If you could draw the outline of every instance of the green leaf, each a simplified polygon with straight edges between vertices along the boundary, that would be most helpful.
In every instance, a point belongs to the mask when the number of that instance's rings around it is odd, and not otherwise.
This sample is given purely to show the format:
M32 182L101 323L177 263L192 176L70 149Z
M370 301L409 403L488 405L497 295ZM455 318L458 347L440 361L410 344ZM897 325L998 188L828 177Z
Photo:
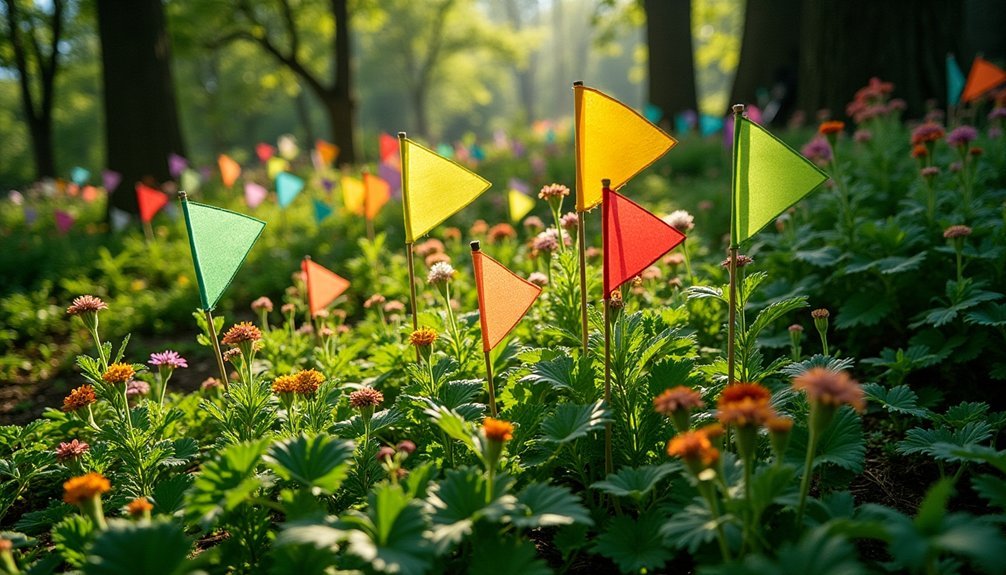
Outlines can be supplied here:
M386 428L395 424L402 420L403 415L397 408L393 408L381 410L373 414L370 424L370 432L372 436ZM336 423L332 431L340 437L357 438L363 437L367 431L361 416L357 414L347 420Z
M892 413L898 413L910 415L916 417L925 417L929 414L928 410L917 405L918 397L907 385L901 385L888 389L876 383L867 383L862 386L866 396L869 400L879 404Z
M92 521L87 517L80 515L71 515L54 525L52 531L52 540L56 550L68 564L78 569L84 566L87 556L87 549L96 532Z
M185 491L193 484L194 476L187 474L180 474L157 482L153 490L152 496L154 507L154 512L158 514L171 515L184 508Z
M134 522L123 520L111 520L108 528L95 539L84 571L85 575L133 575L140 573L147 575L173 575L187 572L186 559L191 550L191 545L181 525L170 521Z
M355 447L352 441L336 439L327 435L308 437L302 435L274 444L263 458L276 472L282 479L294 481L305 487L311 488L317 493L332 494L337 490L348 473L348 469Z
M186 437L176 439L172 443L172 455L161 460L160 464L169 467L179 467L186 466L199 454L199 445L193 438Z
M502 536L496 533L480 537L473 542L473 550L467 572L471 575L548 575L553 572L538 555L535 545L528 540L511 536Z
M285 527L277 536L271 549L272 564L270 572L275 575L327 575L331 572L330 567L338 561L339 544L347 538L347 531L323 524L296 524Z
M707 507L703 504L694 503L688 505L681 511L674 515L660 527L660 533L667 543L679 549L686 549L694 555L700 546L715 539L716 535L717 521L713 519ZM721 516L718 523L723 524L728 520L729 516Z
M652 509L637 518L626 516L615 516L607 525L604 532L597 537L592 550L597 553L614 561L623 572L631 572L662 568L673 555L670 549L664 545L661 526L664 517Z
M875 293L863 292L854 295L839 308L834 324L837 329L847 329L859 326L875 326L888 315L894 306L889 298L878 298Z
M481 453L476 446L475 430L473 425L462 417L459 413L442 406L432 406L424 411L426 414L431 417L441 430L445 432L448 436L461 442L476 454Z
M997 527L971 515L962 513L955 513L946 518L942 526L942 532L933 538L933 545L942 551L966 557L979 564L986 573L1006 573L1006 555L1002 551L1006 546L1006 538Z
M781 497L789 492L796 492L796 487L793 481L795 474L795 467L788 465L774 466L764 467L757 472L752 479L751 496L751 506L756 517Z
M593 521L590 517L588 511L582 504L579 496L572 494L567 487L554 486L542 483L532 483L518 495L516 508L509 513L512 523L518 527L530 528L581 523L588 525L593 525Z
M813 464L815 468L823 464L831 464L858 473L862 472L865 456L865 448L861 420L854 410L844 405L837 412L831 424L820 437ZM807 447L808 438L807 429L800 427L792 432L790 446L787 452L787 462L801 468Z
M438 554L442 554L471 533L476 523L483 518L494 523L515 509L517 499L507 493L511 480L505 475L496 476L494 484L493 495L489 497L486 478L480 470L473 467L447 470L445 478L429 496L427 500L433 511L431 537L437 548Z
M787 575L802 575L806 574L825 575L859 575L864 572L863 567L858 563L856 549L848 540L840 536L829 534L827 526L821 526L811 531L796 544L788 543L783 545L778 552L777 564L778 569L775 573Z
M206 529L215 523L223 513L234 509L251 496L263 483L262 479L255 476L255 469L259 462L268 440L261 440L236 444L229 446L218 453L217 457L205 463L186 496L186 512L188 520L199 521Z
M752 342L756 341L759 334L774 322L791 312L800 309L808 307L807 296L800 296L792 298L784 299L773 303L761 310L754 321L747 330L745 336L746 342Z
M989 327L1002 327L1006 326L1006 304L989 303L989 304L977 310L969 312L965 317L965 323L973 325L979 325Z
M944 478L931 487L927 492L914 519L914 523L917 529L924 533L935 533L946 514L947 503L952 495L954 482L952 478Z
M963 447L976 446L988 440L992 436L993 430L986 422L969 422L959 429L953 430L943 427L931 429L915 428L907 430L905 439L898 443L896 449L900 453L907 455L922 453L934 457L940 457L947 461L957 461L958 459L947 446L942 446L938 444L946 444L953 447Z
M992 505L1004 510L1006 510L1006 479L988 474L983 474L972 477L972 487L976 493Z
M605 408L602 399L592 404L580 405L567 403L559 405L554 413L545 419L541 425L542 434L540 440L559 444L563 444L585 436L589 433L603 428L604 424L610 420L609 413Z
M429 569L432 551L424 536L427 525L419 505L408 497L399 485L380 484L371 491L365 513L353 512L344 519L348 526L353 527L348 536L348 551L370 564L374 570L385 573L398 573L402 575L420 575Z
M658 485L661 480L669 475L682 471L682 465L678 462L669 462L658 466L645 466L636 468L622 467L616 473L608 475L605 480L593 483L591 487L612 495L623 497L630 497L637 502L641 501L643 497Z

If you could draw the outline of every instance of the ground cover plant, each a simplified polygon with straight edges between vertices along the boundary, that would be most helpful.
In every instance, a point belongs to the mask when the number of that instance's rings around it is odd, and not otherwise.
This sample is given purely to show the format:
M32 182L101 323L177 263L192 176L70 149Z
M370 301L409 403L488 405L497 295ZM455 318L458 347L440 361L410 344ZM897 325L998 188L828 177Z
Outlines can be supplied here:
M856 125L831 122L785 135L828 172L832 180L745 245L739 264L735 350L736 382L727 382L728 274L724 259L729 163L718 142L685 138L635 189L634 197L656 200L669 186L697 185L666 219L689 238L605 302L590 306L587 350L581 348L576 222L564 182L573 181L571 153L543 140L526 142L546 163L536 215L508 224L491 197L417 242L418 330L409 317L409 284L397 203L390 204L371 240L361 219L342 213L316 224L307 201L282 214L270 203L257 213L271 223L210 325L197 306L184 225L157 225L153 241L128 233L107 246L85 234L24 239L23 207L6 201L0 210L12 265L51 249L73 275L3 299L5 370L28 381L45 380L39 361L73 381L61 396L30 421L0 427L0 571L11 573L533 573L665 572L730 573L1006 573L1006 450L999 449L1006 415L992 389L1006 377L1003 259L1006 213L1002 102L983 118L947 129L937 116L904 122L891 85L875 80L849 106ZM490 355L499 413L490 415L469 239L543 291L525 319ZM351 280L351 288L327 310L312 315L299 259L307 254ZM520 161L500 150L479 171L497 182ZM601 263L594 249L587 256L588 290L600 293ZM605 316L611 316L610 401L605 402ZM228 378L217 377L211 349L214 330L221 338ZM236 207L227 190L206 188L205 201ZM55 200L37 189L20 200L39 209ZM600 247L600 230L590 226L585 243ZM9 266L32 283L25 264ZM327 199L320 183L306 193ZM127 334L141 332L142 352ZM185 332L174 341L155 334Z

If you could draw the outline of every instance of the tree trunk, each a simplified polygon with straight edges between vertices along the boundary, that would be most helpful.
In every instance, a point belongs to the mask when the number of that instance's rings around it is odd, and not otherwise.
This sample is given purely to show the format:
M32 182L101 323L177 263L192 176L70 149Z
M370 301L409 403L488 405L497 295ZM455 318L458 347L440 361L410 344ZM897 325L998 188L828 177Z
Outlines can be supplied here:
M801 0L747 0L739 64L731 92L729 103L756 104L763 110L763 120L770 123L773 119L785 121L794 110L800 55Z
M672 128L675 115L686 110L697 111L697 102L691 30L691 0L644 0L643 4L646 14L646 28L648 52L648 101L662 110L664 115L661 124L666 128Z
M537 51L532 51L524 67L520 68L515 66L513 72L517 82L518 102L523 115L522 120L529 125L535 121L535 109L534 72L537 68ZM524 13L518 0L507 0L504 6L511 25L515 31L519 32L525 28ZM538 9L537 0L534 0L526 9L530 14L530 20L533 25L538 20Z
M32 143L32 147L35 166L36 179L51 178L57 176L53 140L53 130L51 110L49 110L41 118L28 120L29 128Z
M102 53L106 135L107 167L122 174L122 184L111 196L109 205L133 213L138 213L134 184L139 181L163 182L169 178L167 158L170 153L185 155L176 106L170 62L170 47L161 0L98 0L97 5Z
M843 117L846 103L874 76L894 83L894 97L906 100L908 117L921 117L926 112L926 99L932 99L944 107L946 95L945 58L947 53L959 53L963 16L960 0L915 0L911 2L878 2L874 0L803 0L801 32L801 54L798 85L798 107L812 118L820 110L828 110L833 117ZM852 34L854 30L866 31L866 24L873 34Z
M427 88L423 85L419 85L412 89L412 100L416 123L415 127L418 134L426 138L430 138L429 128L426 105L427 98L426 95Z
M351 45L349 34L349 19L347 0L332 0L332 10L336 28L334 44L335 48L335 80L331 103L328 105L333 142L340 148L339 162L353 164L357 159L354 131L355 103L352 96Z

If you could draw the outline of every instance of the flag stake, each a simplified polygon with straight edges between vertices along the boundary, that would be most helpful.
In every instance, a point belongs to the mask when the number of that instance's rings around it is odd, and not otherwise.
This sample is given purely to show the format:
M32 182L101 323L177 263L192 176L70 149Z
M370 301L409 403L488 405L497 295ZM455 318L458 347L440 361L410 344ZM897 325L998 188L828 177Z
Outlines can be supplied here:
M364 192L364 204L363 208L368 240L373 244L375 237L375 232L373 222L370 216L370 197L369 180L368 176L369 172L365 167L362 171L362 180Z
M493 373L490 355L490 350L484 348L484 355L487 377L487 384L489 400L490 414L494 419L498 415L495 396L494 381ZM470 246L473 257L473 265L477 266L481 264L476 262L475 254L480 251L480 241L470 241ZM480 309L480 313L484 313L483 310Z
M580 293L582 357L586 357L588 350L588 333L587 294L586 266L585 243L585 227L584 212L577 211L578 219L578 242ZM584 86L583 81L573 81L574 95L576 87ZM584 192L577 187L575 191L577 197ZM579 163L578 154L574 152L574 162ZM578 172L580 168L577 164L574 169ZM576 137L577 130L574 128L574 137Z
M415 281L415 275L413 251L413 242L406 242L406 248L410 290L410 303L412 315L413 331L418 331L418 326L417 295ZM403 204L405 217L409 218L407 183L408 178L407 173L408 168L405 156L405 142L407 135L404 131L397 134L399 145L400 163L401 169ZM416 347L416 352L417 362L420 362L422 358L418 347Z
M736 242L737 233L735 233L737 213L736 206L736 187L738 152L738 143L740 136L740 122L745 107L741 104L735 104L732 108L734 115L734 133L732 149L731 194L731 244L729 250L729 301L727 355L728 369L728 385L734 383L735 369L736 310L737 274L737 262L738 246Z
M610 319L610 295L608 291L607 280L605 280L603 299L604 343L605 360L604 397L605 406L610 409L611 403L611 388L610 384L611 372L610 349L611 338ZM612 423L608 421L605 425L605 471L606 475L613 473ZM607 194L604 194L601 205L602 213L602 246L607 242L608 236L607 224L608 220L606 212L609 208L607 204ZM608 189L610 185L610 179L602 179L602 189ZM608 264L607 258L604 259L604 266ZM607 279L607 272L603 275Z
M210 310L205 310L205 314L214 351L216 360L221 376L225 391L229 391L229 382L223 360L220 346L214 323L214 319Z
M151 222L143 222L143 227L147 243L151 243L155 241L154 233L152 227Z
M410 288L410 300L412 315L413 331L418 331L417 295L415 281L415 277L413 253L413 243L407 243L406 246ZM421 361L421 355L418 347L416 348L417 363Z

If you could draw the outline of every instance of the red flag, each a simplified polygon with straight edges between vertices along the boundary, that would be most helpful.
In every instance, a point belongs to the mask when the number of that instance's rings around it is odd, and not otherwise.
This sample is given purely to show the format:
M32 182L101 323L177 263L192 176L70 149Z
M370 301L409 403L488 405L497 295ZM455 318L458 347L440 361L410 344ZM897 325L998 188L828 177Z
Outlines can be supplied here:
M382 163L388 163L389 161L397 164L399 160L398 138L385 133L381 133L379 139L380 158Z
M973 63L960 99L964 102L969 102L976 99L986 92L992 89L1006 81L1006 71L985 60L980 57L976 57Z
M276 150L273 146L267 143L262 142L256 145L256 154L261 163L265 164L275 154Z
M302 270L305 275L305 279L308 295L309 313L314 316L333 301L349 287L350 282L306 257L302 262Z
M155 214L159 211L167 204L169 200L167 195L157 190L147 186L141 183L137 183L135 187L141 220L144 223L150 223Z
M622 284L636 276L667 252L685 240L685 235L629 199L605 187L602 192L603 210L603 263L604 275L603 282L605 299Z
M492 258L477 250L473 250L473 258L479 307L481 328L484 351L488 352L504 339L526 313L540 293L541 288L520 277Z

